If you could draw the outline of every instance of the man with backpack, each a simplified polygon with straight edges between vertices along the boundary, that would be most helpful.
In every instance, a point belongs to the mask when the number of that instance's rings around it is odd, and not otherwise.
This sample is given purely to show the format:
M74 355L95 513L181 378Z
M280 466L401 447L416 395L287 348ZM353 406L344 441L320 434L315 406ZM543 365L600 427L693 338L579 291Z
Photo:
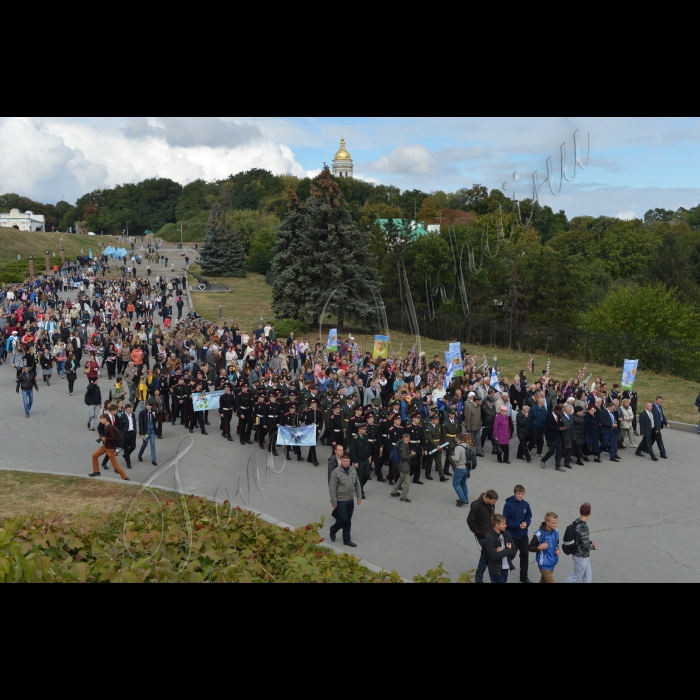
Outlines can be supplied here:
M457 501L457 508L469 504L468 489L468 485L467 481L470 477L471 471L477 467L477 460L476 456L469 446L465 444L465 434L457 434L455 438L456 445L454 450L453 463L454 472L453 477L453 486L459 498Z
M580 509L580 517L571 525L567 529L564 536L563 550L565 554L573 556L574 566L574 572L564 583L575 583L582 582L586 584L592 583L592 575L590 561L590 550L598 551L598 543L590 542L587 522L592 510L590 503L584 503Z
M395 465L400 475L391 494L392 497L400 497L401 502L408 503L412 502L407 498L410 488L411 460L415 455L415 451L412 451L410 445L411 433L405 433L401 441L392 451L390 458ZM403 488L402 494L398 492Z
M548 512L545 517L545 521L535 533L529 545L529 551L537 554L537 562L541 575L540 584L551 584L555 583L553 572L558 563L561 552L559 545L559 534L557 529L558 521L558 515L552 512Z
M100 389L98 385L98 380L96 380L89 384L86 392L84 401L89 410L87 428L94 433L99 420L99 415L102 403L102 398Z

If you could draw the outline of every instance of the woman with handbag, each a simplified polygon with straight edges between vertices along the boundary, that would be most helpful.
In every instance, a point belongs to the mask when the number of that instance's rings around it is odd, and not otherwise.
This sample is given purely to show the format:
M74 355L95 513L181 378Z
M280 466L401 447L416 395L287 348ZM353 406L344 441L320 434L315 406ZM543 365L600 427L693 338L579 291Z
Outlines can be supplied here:
M89 360L86 364L84 368L84 373L87 377L90 383L93 383L99 379L99 375L100 367L99 363L96 361L96 357L94 353L90 353Z

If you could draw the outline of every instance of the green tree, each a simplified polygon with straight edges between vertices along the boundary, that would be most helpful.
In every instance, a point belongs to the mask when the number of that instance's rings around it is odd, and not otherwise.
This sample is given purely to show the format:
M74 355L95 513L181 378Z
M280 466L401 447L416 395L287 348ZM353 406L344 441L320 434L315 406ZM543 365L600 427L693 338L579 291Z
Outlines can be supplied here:
M306 275L306 266L303 256L305 252L302 246L302 230L305 224L305 210L294 190L290 190L288 194L289 200L287 208L288 212L276 230L272 269L274 276L272 295L272 309L280 317L285 319L306 320L306 305L307 291L310 280Z
M275 245L275 230L263 228L256 233L250 247L250 253L248 259L248 269L259 274L265 274L272 269L273 257L273 253Z
M581 321L585 330L611 332L617 335L626 334L635 337L667 338L678 341L689 342L698 342L700 338L700 316L696 308L680 300L675 291L657 283L640 285L627 285L611 289L601 303L591 307L582 315Z
M220 205L216 202L213 206L207 227L207 232L200 257L202 269L205 275L223 277L246 277L247 260L244 249L238 237Z
M379 292L380 284L376 271L368 263L368 234L358 229L345 205L339 186L327 166L311 190L310 196L304 206L302 220L299 226L299 212L291 212L278 230L278 243L276 249L275 269L284 274L284 281L275 280L273 291L273 308L278 314L283 308L291 309L296 306L295 318L303 320L309 316L318 317L327 301L332 298L329 310L337 315L339 332L343 331L345 320L353 316L371 321L376 312L371 291ZM292 230L298 231L298 243L293 246L295 260L291 261L280 249L281 233L288 239ZM331 297L335 290L350 281L353 291L341 289ZM292 269L291 274L279 258L283 255ZM287 303L284 298L289 293L294 301ZM303 312L297 301L304 297Z

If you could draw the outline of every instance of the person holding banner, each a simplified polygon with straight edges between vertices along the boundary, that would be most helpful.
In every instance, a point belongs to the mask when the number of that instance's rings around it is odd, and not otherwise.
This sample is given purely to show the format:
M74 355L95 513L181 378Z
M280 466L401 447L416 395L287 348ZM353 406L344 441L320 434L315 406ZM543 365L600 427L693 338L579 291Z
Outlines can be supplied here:
M293 403L290 404L288 413L284 414L281 425L291 428L298 428L300 425L300 418L297 412L297 405ZM294 445L293 448L294 452L297 457L298 462L304 461L301 454L301 447ZM290 460L290 446L286 446L285 451L285 459Z
M309 408L306 412L304 417L306 425L316 425L316 439L318 442L318 437L321 435L323 423L323 414L318 408L318 399L312 396L309 403ZM319 466L316 450L316 446L310 447L307 462L312 463L315 467Z
M252 430L253 418L253 399L249 392L249 388L247 383L243 381L241 391L236 398L236 410L239 421L237 430L241 445L252 444L250 439Z

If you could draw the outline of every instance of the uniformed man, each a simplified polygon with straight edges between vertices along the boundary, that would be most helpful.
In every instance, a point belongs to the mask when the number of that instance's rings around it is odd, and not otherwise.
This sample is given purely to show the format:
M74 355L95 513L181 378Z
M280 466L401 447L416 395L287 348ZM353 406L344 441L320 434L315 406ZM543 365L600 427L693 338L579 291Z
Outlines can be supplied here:
M375 415L369 411L366 415L367 427L367 437L370 444L372 455L372 463L374 467L377 480L382 483L387 481L383 477L382 472L382 468L380 463L382 448L380 440L380 432L379 427L375 422Z
M388 433L388 455L391 455L392 451L402 439L404 434L406 431L402 424L402 419L400 414L394 414L392 418L393 424ZM389 483L393 486L399 479L398 465L390 461L390 456L386 456L390 463L389 476Z
M263 390L259 390L257 396L253 409L256 417L256 439L261 450L264 449L264 442L266 430L267 414L266 392Z
M266 418L266 427L269 443L268 452L272 452L273 456L278 456L276 448L277 436L278 428L280 424L283 414L281 405L277 403L277 394L274 392L270 394L270 399L266 406L267 415Z
M186 425L187 413L187 401L189 397L189 390L185 383L185 378L180 375L178 383L171 391L173 398L172 425L175 426L177 417L180 417L182 426Z
M298 392L293 389L288 392L288 398L284 402L285 413L288 413L291 405L294 404L298 409L299 403L298 398Z
M362 491L362 499L365 499L364 487L371 475L372 451L367 435L367 423L360 422L356 424L358 432L354 434L350 443L350 451L351 461L357 472L358 479L360 483Z
M192 393L189 400L190 402L191 413L190 428L189 432L194 434L194 427L198 424L201 430L201 435L207 435L205 424L205 416L203 411L195 412L193 409L192 394L197 393L205 393L208 387L206 387L200 382L196 382Z
M427 458L425 475L427 480L433 480L431 474L433 462L435 465L441 482L445 482L450 481L445 476L442 464L442 454L443 450L441 445L445 444L442 438L442 427L439 421L439 414L433 413L427 426L425 432L428 453L437 450L433 455L428 454Z
M232 394L230 385L226 385L224 389L224 393L220 398L220 405L219 410L221 421L222 434L229 442L233 442L231 435L231 422L236 402L236 397Z
M341 402L342 429L347 435L350 420L355 416L355 408L357 404L353 394L349 399L345 400L345 403Z
M318 401L313 395L310 399L309 409L305 412L304 416L306 425L315 425L316 429L316 440L322 434L323 416L318 407ZM316 468L319 464L316 452L316 447L310 447L307 462L312 463Z
M449 445L446 457L445 472L445 476L451 476L450 466L454 472L455 465L452 459L456 445L456 435L460 432L459 425L456 419L456 410L452 407L447 410L447 416L443 425L443 444L448 441Z
M411 435L410 444L411 451L416 453L411 460L411 470L414 484L423 485L420 479L423 455L426 447L425 433L421 423L421 416L419 412L412 414L412 422L407 431Z
M356 403L355 408L355 414L348 423L346 438L347 445L350 445L355 434L357 434L357 425L360 423L365 423L363 412L363 407Z
M238 418L238 424L237 431L241 445L252 444L250 440L253 420L253 402L252 397L249 393L247 384L243 385L241 393L237 396L236 405L236 410Z
M201 370L197 373L197 377L196 381L202 384L202 392L207 393L211 391L211 388L205 374ZM205 425L210 425L209 418L209 411L204 411L204 421Z
M331 444L334 451L337 445L341 445L345 446L343 437L344 433L342 425L341 407L339 403L333 405L332 412L329 423L329 432Z
M300 424L300 417L297 412L297 403L293 403L289 405L289 411L284 414L282 425L292 428L298 428ZM297 462L302 461L301 447L296 445L293 448L297 458ZM286 446L285 451L285 457L288 461L290 458L290 446Z

